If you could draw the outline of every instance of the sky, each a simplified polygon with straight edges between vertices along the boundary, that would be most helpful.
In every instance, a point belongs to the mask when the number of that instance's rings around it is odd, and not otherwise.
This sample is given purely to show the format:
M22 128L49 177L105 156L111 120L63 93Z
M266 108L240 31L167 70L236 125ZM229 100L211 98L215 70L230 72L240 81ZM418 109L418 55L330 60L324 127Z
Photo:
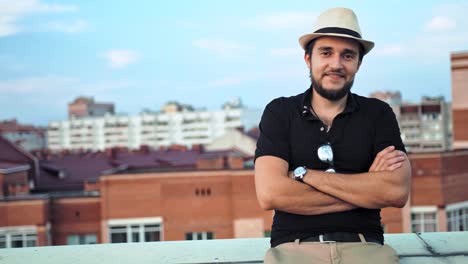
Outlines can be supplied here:
M89 96L100 102L114 102L118 113L137 114L146 109L157 111L169 100L212 110L219 109L223 103L239 96L246 107L262 110L270 100L280 96L291 96L305 91L310 84L307 68L303 60L303 52L297 41L300 36L312 31L316 17L326 9L339 6L353 9L358 16L363 38L375 42L375 48L365 57L351 91L366 96L375 91L400 91L405 101L419 102L422 96L445 96L446 100L451 100L450 53L468 50L468 1L398 1L349 0L345 1L294 1L266 0L252 1L242 0L230 1L208 0L134 1L106 0L100 1L78 0L57 1L43 0L0 0L0 120L15 118L21 123L43 125L67 118L67 104L79 96Z

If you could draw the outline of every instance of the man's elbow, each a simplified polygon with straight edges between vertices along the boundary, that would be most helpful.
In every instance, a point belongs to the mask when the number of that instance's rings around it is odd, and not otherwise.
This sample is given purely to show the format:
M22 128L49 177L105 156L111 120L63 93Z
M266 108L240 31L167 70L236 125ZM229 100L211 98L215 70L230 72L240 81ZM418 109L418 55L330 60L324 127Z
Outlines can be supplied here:
M267 194L257 194L257 199L261 208L264 210L268 211L269 210L273 210L274 208L274 198Z
M403 208L406 204L408 200L408 196L402 196L404 197L400 197L396 199L395 199L392 206L398 208Z
M409 194L410 193L406 190L400 190L396 192L395 193L389 201L388 199L388 206L399 208L401 208L405 206L408 200Z

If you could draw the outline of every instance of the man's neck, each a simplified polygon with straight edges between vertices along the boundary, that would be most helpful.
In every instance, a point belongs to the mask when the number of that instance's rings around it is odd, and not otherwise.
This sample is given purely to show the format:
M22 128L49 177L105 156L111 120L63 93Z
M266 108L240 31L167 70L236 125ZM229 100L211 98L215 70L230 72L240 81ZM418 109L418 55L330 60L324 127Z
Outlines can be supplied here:
M316 89L312 89L312 97L311 104L313 111L317 114L319 119L320 119L328 125L331 126L334 118L345 109L347 101L348 94L342 98L336 101L332 101L323 97L314 90Z
M325 112L323 111L330 112L336 112L337 114L341 112L345 109L347 101L347 97L349 96L349 92L347 95L340 99L336 101L332 101L328 99L323 97L314 90L316 89L312 89L312 98L311 103L314 110L316 111Z

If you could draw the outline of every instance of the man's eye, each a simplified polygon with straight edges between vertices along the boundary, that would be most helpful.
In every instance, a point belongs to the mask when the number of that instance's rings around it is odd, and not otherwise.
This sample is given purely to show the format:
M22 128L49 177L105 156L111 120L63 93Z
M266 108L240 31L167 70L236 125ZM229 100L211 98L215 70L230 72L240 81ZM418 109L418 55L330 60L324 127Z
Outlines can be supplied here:
M345 54L344 57L346 60L351 60L355 58L355 55L353 54Z
M321 55L327 56L331 53L330 52L324 51L325 52L321 52Z

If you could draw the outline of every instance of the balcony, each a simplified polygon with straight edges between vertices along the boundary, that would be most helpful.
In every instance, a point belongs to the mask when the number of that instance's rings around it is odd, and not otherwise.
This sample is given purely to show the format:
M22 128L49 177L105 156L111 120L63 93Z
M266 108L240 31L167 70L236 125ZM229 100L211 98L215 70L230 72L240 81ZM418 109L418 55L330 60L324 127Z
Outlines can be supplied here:
M269 238L255 238L253 239L238 239L162 242L107 244L72 246L38 247L15 249L0 249L0 264L21 264L25 263L46 264L78 263L89 264L130 263L138 264L173 263L183 264L234 263L248 264L253 263L263 263L262 259L269 246ZM456 264L468 263L468 232L440 232L442 233L402 234L390 234L385 236L386 243L392 246L398 253L400 257L400 263L405 264L421 263L425 264L440 263L449 263Z

